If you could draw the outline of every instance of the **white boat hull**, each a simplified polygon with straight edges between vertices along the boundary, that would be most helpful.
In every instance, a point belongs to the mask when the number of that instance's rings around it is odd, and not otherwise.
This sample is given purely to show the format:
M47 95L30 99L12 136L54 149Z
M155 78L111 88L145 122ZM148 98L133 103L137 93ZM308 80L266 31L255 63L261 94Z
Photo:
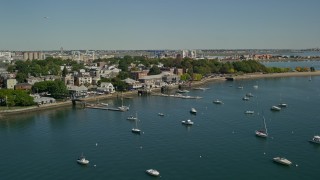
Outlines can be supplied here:
M285 158L278 157L274 157L276 158L273 158L273 161L283 165L287 165L288 166L292 164L292 162Z
M78 163L82 165L86 165L89 164L89 161L85 159L78 159L77 162Z
M147 172L146 173L152 176L159 176L160 175L159 171L158 171L154 169L149 169L145 171Z
M140 129L133 128L132 131L133 133L140 134L141 130L140 132Z
M264 138L267 138L269 136L264 132L260 131L256 130L258 131L255 131L256 136Z

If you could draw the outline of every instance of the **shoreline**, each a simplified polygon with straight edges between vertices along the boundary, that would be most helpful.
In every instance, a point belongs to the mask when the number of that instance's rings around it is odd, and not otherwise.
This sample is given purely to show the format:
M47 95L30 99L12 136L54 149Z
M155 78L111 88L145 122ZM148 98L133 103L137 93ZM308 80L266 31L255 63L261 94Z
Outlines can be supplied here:
M292 77L315 76L320 76L320 71L316 71L312 72L295 72L279 73L265 74L259 73L245 74L236 76L232 76L234 77L234 81L241 80L257 79L266 78L271 78ZM47 104L39 106L35 106L17 109L13 109L3 110L0 111L0 119L5 116L8 115L8 116L18 114L23 114L21 113L40 111L51 109L55 109L62 108L68 106L72 106L72 101L70 100L66 100L68 101L54 103L52 104ZM125 98L130 98L138 96L138 92L139 91L136 90L132 91L124 92L122 93L118 92L111 94L95 96L91 97L81 99L87 102L95 102L99 100L113 99L118 98L122 96ZM209 83L217 82L226 81L226 77L222 76L224 77L219 77L207 78L203 79L200 81L195 81L191 82L190 86L183 86L186 87L195 87L203 85ZM158 89L152 89L152 92L159 92L161 88L156 88ZM178 88L178 84L174 86L170 87L170 89L173 89Z

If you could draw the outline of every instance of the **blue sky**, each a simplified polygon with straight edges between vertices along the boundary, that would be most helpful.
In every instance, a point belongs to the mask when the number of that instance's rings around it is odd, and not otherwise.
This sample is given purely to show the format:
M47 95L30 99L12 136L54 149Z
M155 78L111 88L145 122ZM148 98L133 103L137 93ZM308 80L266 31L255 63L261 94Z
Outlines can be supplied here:
M62 47L66 50L79 49L99 49L103 50L138 49L262 49L271 49L288 48L295 49L320 47L320 1L316 0L0 0L0 50L56 50Z

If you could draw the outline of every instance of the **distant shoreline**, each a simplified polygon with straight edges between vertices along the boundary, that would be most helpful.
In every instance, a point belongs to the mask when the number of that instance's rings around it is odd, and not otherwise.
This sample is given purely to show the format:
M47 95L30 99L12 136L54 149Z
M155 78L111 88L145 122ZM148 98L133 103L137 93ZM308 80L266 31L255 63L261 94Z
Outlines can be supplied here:
M276 73L272 73L268 74L258 73L247 74L235 76L231 76L234 78L234 81L240 80L251 79L272 78L289 77L315 76L320 76L320 71L316 71L312 72L298 72ZM37 106L28 107L19 109L15 109L1 110L0 113L0 119L6 115L10 116L11 115L20 114L24 113L29 112L41 111L49 109L55 109L62 108L68 106L72 106L72 102L73 101L69 100L67 101L54 103ZM111 94L94 96L93 97L83 98L82 100L86 101L87 102L95 102L99 100L112 99L118 98L122 96L125 98L131 97L138 96L138 91L136 90L134 91L130 91L121 93L119 92ZM186 87L195 87L210 83L217 81L217 82L226 81L226 77L214 77L212 78L206 78L200 81L192 81L189 86L183 86ZM178 88L178 85L176 85L170 88L173 88L171 89ZM158 89L154 89L153 91L160 91L159 87Z

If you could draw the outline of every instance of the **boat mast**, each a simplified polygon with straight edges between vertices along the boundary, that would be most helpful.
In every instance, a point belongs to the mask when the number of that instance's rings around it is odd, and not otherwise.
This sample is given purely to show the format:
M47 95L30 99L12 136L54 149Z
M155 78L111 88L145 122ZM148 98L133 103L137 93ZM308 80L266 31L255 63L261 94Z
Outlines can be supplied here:
M268 136L268 134L266 124L264 116L263 115L263 119L265 131Z

